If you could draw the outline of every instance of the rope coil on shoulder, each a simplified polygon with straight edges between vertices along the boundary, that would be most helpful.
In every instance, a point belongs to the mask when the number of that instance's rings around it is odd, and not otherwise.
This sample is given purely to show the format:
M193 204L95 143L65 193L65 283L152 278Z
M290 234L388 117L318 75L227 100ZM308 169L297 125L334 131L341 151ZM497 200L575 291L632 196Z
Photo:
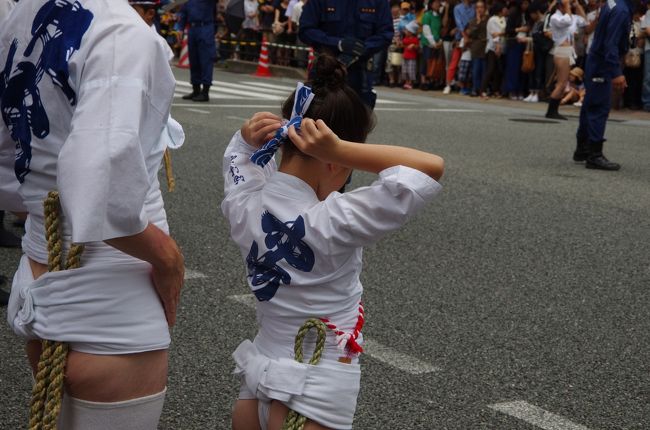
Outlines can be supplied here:
M45 430L56 429L58 416L60 412L63 392L64 373L68 351L68 347L66 343L49 340L42 340L42 348L32 393L30 408L29 430ZM48 195L44 203L46 236L48 245L48 271L52 272L56 271L79 268L81 264L80 258L83 251L83 245L73 244L70 248L64 265L63 262L63 243L61 238L60 227L59 209L60 205L58 192L52 191Z
M294 350L296 362L303 363L303 342L306 335L313 327L317 330L317 339L314 352L309 362L310 365L317 365L320 361L325 347L326 333L327 328L323 322L315 318L311 318L304 323L299 330L295 340ZM306 424L307 418L290 409L283 425L282 430L302 430Z

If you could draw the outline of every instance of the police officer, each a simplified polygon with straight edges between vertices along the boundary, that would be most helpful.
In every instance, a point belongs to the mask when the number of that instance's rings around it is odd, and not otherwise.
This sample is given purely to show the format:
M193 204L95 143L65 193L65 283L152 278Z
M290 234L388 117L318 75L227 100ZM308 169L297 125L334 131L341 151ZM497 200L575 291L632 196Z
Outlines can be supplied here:
M198 102L209 102L209 89L212 82L214 62L216 53L215 32L216 4L218 0L190 0L179 10L179 20L177 25L181 30L189 25L188 46L192 92L181 98Z
M586 61L585 85L586 93L580 113L580 120L577 135L577 146L573 156L574 161L579 162L586 161L586 168L616 171L620 169L620 165L607 159L603 154L604 133L611 105L612 89L622 92L626 86L626 80L621 69L621 58L629 48L629 38L631 25L632 9L631 0L607 0L601 7L599 20L594 35L593 42Z
M389 0L310 0L304 5L299 26L299 37L302 42L315 48L317 52L331 52L348 68L348 83L371 109L375 107L376 94L373 90L372 56L389 46L393 37L393 26Z

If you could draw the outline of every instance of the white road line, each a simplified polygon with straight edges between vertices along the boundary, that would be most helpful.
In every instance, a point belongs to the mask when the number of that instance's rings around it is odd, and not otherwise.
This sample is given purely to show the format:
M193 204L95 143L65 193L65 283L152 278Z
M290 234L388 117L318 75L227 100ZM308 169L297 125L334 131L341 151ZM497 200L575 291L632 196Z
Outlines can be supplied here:
M393 367L395 367L403 371L416 375L441 371L442 369L420 360L383 345L369 338L365 337L363 346L366 354Z
M219 95L223 96L224 94L231 95L240 96L244 96L249 99L272 100L282 100L286 98L284 96L265 94L248 91L244 89L238 89L225 87L222 85L218 85L210 87L210 95ZM187 87L191 87L191 84L181 81L176 81L177 86ZM249 88L244 86L237 86L238 87Z
M410 105L416 105L419 103L413 102L405 102L394 100L381 99L377 99L376 103L379 104L391 104Z
M208 277L208 276L198 271L186 268L185 269L185 273L184 280L200 279L204 279Z
M573 423L567 419L521 400L517 401L507 402L490 405L488 407L495 410L514 417L545 430L590 430L582 425Z
M226 119L238 120L242 121L246 121L250 118L246 118L237 116L226 116Z
M295 86L282 85L272 84L255 81L242 81L241 83L243 84L254 85L261 87L263 87L280 90L287 92L290 92L295 90Z
M436 372L442 369L425 362L392 349L364 336L364 340L363 347L366 354L373 358L398 369L413 374L422 374ZM232 295L227 298L251 308L255 308L256 298L251 294L246 294L242 295Z
M201 106L205 108L254 108L259 109L257 108L268 109L276 109L279 107L276 105L269 105L247 104L242 105L234 104L202 104ZM172 106L177 107L189 107L196 106L196 103L189 104L183 103L173 103Z
M211 90L209 94L211 99L232 100L251 100L250 98L246 97L232 95L222 94L217 93ZM174 95L175 98L180 98L184 96L186 94L175 92Z
M291 92L295 91L295 88L291 88L275 89L262 86L258 84L240 82L242 83L234 83L222 81L213 81L213 87L221 88L222 87L226 87L235 89L254 90L264 91L268 94L275 94L280 96L285 99Z
M204 114L209 114L212 112L203 110L192 108L184 108L188 111Z

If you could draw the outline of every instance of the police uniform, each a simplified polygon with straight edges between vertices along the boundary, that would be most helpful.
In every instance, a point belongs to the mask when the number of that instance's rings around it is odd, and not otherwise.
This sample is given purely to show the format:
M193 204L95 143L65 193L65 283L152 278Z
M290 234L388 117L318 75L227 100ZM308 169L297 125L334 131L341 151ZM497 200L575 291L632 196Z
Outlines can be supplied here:
M189 0L181 9L179 23L183 28L189 25L188 38L188 50L190 66L191 83L194 91L182 98L197 101L209 101L209 88L212 82L214 62L216 53L215 32L216 0Z
M376 95L372 89L373 79L371 59L374 54L386 48L390 45L394 32L389 2L385 0L311 0L305 4L300 20L299 31L299 37L301 41L313 47L319 52L328 51L335 54L340 54L340 42L347 38L357 39L363 42L364 48L359 58L348 67L348 83L360 96L367 105L373 108L376 100Z
M609 161L604 157L602 152L605 128L611 105L612 80L622 75L621 58L629 48L629 38L631 23L632 9L630 0L608 0L601 8L599 21L596 28L591 48L586 60L585 83L586 94L580 113L580 121L577 133L577 147L573 157L575 161L586 161L586 167L607 170L618 170L620 165Z

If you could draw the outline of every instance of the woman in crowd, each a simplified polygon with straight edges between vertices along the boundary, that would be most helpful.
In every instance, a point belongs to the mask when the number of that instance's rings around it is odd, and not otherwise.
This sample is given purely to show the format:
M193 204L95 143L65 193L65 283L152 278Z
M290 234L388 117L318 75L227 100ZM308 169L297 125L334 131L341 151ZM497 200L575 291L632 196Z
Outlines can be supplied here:
M529 4L528 0L514 1L510 3L505 32L506 41L505 66L505 72L503 89L505 94L509 94L512 100L522 100L522 84L523 82L521 69L523 53L526 45L530 19L528 16L528 8Z
M578 16L583 18L582 22L584 23L585 13L580 3L574 0L562 0L551 10L550 27L554 44L554 49L553 53L556 76L556 82L555 87L549 98L548 111L547 109L546 118L566 120L567 118L559 113L558 108L568 81L569 73L571 67L575 62L574 36L577 31L578 21ZM575 7L575 14L571 7Z
M486 30L487 34L486 55L486 69L482 81L480 91L482 98L486 99L488 96L487 90L489 85L491 90L491 94L496 97L500 97L501 75L501 58L503 46L503 37L505 33L505 27L503 24L503 18L508 14L508 9L501 3L495 3L490 10L490 17L488 20Z

